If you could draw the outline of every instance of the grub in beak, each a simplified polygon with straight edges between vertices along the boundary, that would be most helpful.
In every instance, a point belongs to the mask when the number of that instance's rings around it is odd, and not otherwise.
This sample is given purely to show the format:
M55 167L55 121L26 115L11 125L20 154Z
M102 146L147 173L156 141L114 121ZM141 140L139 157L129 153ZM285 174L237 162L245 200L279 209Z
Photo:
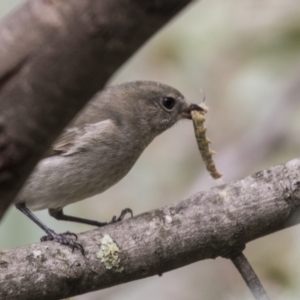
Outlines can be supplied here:
M191 104L186 108L182 111L182 117L186 119L190 119L190 120L192 119L191 112L194 111L200 111L204 113L206 113L208 111L206 107L202 104L200 105L192 103L193 104Z

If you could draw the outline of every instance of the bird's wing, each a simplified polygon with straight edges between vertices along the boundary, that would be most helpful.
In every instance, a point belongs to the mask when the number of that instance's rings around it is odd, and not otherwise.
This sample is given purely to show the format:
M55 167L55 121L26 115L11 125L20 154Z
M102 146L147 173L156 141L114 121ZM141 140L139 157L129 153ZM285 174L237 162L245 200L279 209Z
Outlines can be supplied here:
M114 123L109 119L93 124L87 124L83 126L79 127L74 127L66 130L62 133L51 147L45 154L44 158L57 155L61 155L65 156L75 154L75 153L87 151L97 143L97 141L101 140L103 136L109 134L114 127Z

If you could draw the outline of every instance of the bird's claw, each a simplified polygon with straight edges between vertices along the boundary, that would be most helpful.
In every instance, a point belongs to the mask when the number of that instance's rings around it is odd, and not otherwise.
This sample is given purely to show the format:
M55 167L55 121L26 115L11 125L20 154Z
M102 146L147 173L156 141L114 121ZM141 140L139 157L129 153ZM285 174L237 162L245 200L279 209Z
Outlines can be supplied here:
M109 223L110 224L111 224L122 221L126 215L127 214L129 213L131 216L132 218L133 216L133 212L130 208L126 208L122 210L120 216L118 218L115 216L114 215Z
M52 230L51 229L48 233L47 231L47 235L42 237L41 240L42 242L47 241L54 241L60 243L60 244L69 246L72 250L77 249L84 255L84 249L82 245L78 242L76 240L78 239L77 235L73 233L68 231L63 233L58 234ZM76 239L69 238L66 236L72 236Z
M60 235L69 236L67 235L72 236L76 239L74 240L78 240L78 237L75 233L68 231L65 232L60 234Z

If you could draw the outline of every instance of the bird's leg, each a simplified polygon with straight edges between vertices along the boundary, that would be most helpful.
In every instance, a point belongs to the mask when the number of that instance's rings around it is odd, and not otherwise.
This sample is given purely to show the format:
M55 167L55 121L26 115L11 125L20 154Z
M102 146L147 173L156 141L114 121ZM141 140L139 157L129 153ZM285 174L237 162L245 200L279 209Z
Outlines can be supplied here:
M101 222L77 217L66 215L63 213L63 209L49 209L49 214L53 217L58 220L61 220L75 222L86 224L99 227L102 227L106 225L118 222L123 220L126 214L129 213L133 218L133 213L131 209L127 208L122 210L120 215L119 217L113 216L112 220L109 222Z
M73 236L77 239L77 235L68 231L64 233L58 234L44 224L26 207L25 203L18 203L14 206L18 209L28 217L40 227L47 235L42 237L40 241L47 241L52 240L64 245L70 246L74 252L74 249L78 249L80 250L82 254L84 254L84 250L82 245L75 240L70 238L65 237L68 236L66 235Z
M132 218L133 216L133 212L130 208L126 208L122 210L118 218L115 216L112 217L112 219L109 223L109 224L117 222L122 221L126 215L127 214L129 213L131 216Z

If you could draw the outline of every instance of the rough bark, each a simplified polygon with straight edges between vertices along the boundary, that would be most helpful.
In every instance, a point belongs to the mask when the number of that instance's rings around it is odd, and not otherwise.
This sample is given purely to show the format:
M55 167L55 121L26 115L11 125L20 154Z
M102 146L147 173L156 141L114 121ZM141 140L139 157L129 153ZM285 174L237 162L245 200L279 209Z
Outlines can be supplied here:
M300 205L300 159L295 159L283 165L279 165L232 183L215 187L208 191L198 193L183 201L135 217L119 223L80 234L79 239L87 253L83 257L79 251L72 252L68 247L51 242L40 243L0 253L0 299L36 299L60 299L104 288L138 279L160 274L200 260L220 256L233 258L239 253L247 242L298 223L297 215ZM115 248L113 257L106 255L103 263L99 257L100 247L104 252L104 247L114 248L114 242L119 249L119 253ZM106 234L110 237L113 243L100 241ZM109 262L116 266L109 269Z
M147 1L125 0L66 0L62 1L38 0L28 0L0 23L0 194L0 219L35 165L60 132L94 93L101 89L113 72L153 34L166 23L191 0L165 0Z

